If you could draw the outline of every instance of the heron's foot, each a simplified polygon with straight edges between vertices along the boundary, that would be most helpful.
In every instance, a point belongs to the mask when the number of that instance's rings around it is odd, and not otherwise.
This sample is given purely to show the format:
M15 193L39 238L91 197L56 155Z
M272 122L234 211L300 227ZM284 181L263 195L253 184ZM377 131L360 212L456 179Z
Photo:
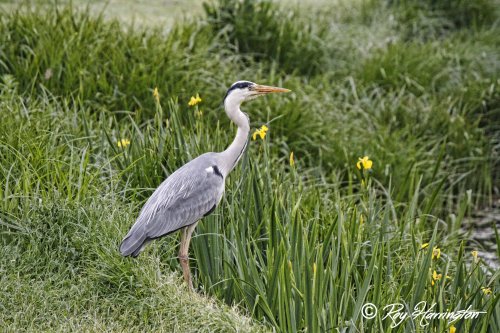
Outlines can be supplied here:
M179 255L179 259L183 272L183 276L185 281L188 286L189 291L195 292L194 291L193 285L192 283L189 265L189 259L187 255Z

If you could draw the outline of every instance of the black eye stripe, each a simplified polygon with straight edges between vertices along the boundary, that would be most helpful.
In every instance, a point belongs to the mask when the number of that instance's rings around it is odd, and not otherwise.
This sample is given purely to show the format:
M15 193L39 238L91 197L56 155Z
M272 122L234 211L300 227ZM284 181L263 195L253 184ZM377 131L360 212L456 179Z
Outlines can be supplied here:
M229 92L235 89L242 89L247 88L253 84L250 82L244 81L246 82L239 82L234 84L229 88L228 92Z
M246 88L252 85L252 83L248 82L240 82L235 84L230 88L236 88L241 89Z

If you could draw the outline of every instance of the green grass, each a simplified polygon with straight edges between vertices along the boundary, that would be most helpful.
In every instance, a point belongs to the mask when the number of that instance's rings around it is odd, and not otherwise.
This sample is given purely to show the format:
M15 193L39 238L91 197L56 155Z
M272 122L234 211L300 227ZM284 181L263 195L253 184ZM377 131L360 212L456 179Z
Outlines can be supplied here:
M389 5L385 2L370 1L326 7L322 13L267 3L221 1L205 6L205 14L190 20L178 21L168 34L157 28L136 28L68 8L3 13L0 20L0 244L3 250L0 260L0 327L10 331L248 331L309 332L328 331L405 332L447 332L450 322L434 319L425 328L412 319L395 328L380 315L372 321L361 317L361 308L366 301L380 306L401 302L411 309L420 301L436 302L438 311L472 309L488 312L478 319L455 322L458 332L495 332L500 330L499 275L481 262L475 264L459 230L472 210L490 203L498 186L498 121L500 58L495 46L500 44L498 28L475 11L444 34L408 35L411 27L405 16L414 7L410 1ZM220 105L226 87L239 78L292 88L293 94L263 98L244 105L255 129L265 123L270 129L265 139L252 141L239 166L230 174L221 206L198 226L191 245L192 270L199 295L187 295L176 258L177 234L153 243L136 261L119 256L118 245L153 189L176 168L203 152L224 150L235 134ZM366 154L375 162L370 172L357 170L356 161ZM199 92L203 100L196 108L187 107L188 98ZM418 8L428 17L442 15L442 9ZM434 245L442 250L440 259L430 259ZM116 145L122 137L132 142L124 149ZM160 104L151 96L155 86L160 90ZM431 285L433 270L444 276ZM289 152L294 151L296 166L289 166ZM485 296L481 287L490 287L494 294ZM439 20L429 22L433 29L441 29Z

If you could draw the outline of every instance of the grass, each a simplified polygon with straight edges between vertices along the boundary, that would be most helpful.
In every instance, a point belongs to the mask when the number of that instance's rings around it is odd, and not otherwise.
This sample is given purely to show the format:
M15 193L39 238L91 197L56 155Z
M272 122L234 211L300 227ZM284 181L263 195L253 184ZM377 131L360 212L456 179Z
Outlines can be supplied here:
M84 10L88 9L92 15L101 15L107 20L118 20L124 23L139 26L152 26L161 27L167 30L181 17L188 17L202 13L202 8L201 3L195 0L188 0L180 2L173 0L154 0L144 1L122 0L116 0L104 2L95 0L91 1L81 0L24 0L20 1L12 0L1 0L0 7L8 11L12 11L24 6L35 6L50 10L54 4L62 7L72 5L75 10Z
M447 332L451 322L434 318L427 328L410 319L394 329L381 314L371 321L362 317L362 305L369 301L379 307L400 302L410 309L423 300L440 311L471 309L488 312L477 319L454 322L459 332L495 332L500 329L499 276L480 261L476 263L459 230L473 209L489 204L498 188L498 82L500 70L498 28L474 9L472 18L448 27L445 34L411 34L407 13L415 13L414 3L371 1L327 7L322 14L264 2L217 1L206 5L204 16L177 22L167 34L158 28L132 27L70 7L3 13L0 20L0 187L1 301L0 324L11 331L142 331L241 331L316 332L329 330L383 332ZM265 139L252 141L242 160L227 180L225 196L219 208L199 225L191 246L193 275L200 295L186 295L176 257L177 234L153 243L137 261L119 257L117 247L147 197L162 180L188 160L204 152L224 150L235 133L219 105L228 85L239 78L291 88L294 94L264 98L244 106L255 129L265 123L270 129ZM366 154L374 161L372 171L357 170L355 163ZM204 101L195 108L187 106L190 95L199 93ZM417 9L427 17L444 15L430 6ZM116 142L127 137L132 144L121 149ZM432 259L433 247L440 247L441 257ZM159 102L151 95L155 86L160 90ZM296 157L295 167L288 164L291 150ZM441 28L439 22L429 21L434 32ZM491 287L492 295L486 295L482 288ZM443 276L434 280L432 272Z

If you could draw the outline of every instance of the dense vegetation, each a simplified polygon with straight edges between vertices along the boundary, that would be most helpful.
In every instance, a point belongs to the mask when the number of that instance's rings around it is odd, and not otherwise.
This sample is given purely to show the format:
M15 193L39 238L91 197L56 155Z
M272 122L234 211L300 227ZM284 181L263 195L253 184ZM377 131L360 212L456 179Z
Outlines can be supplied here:
M472 210L490 204L498 188L500 131L500 37L496 2L483 0L476 6L467 1L369 1L340 3L317 12L280 7L275 2L222 0L204 5L204 16L176 24L167 34L159 28L131 27L69 8L32 9L0 14L0 256L0 326L8 330L225 331L273 330L281 332L318 331L414 332L449 331L450 321L434 319L424 328L414 319L391 329L391 320L362 318L362 307L367 301L379 306L402 302L411 310L419 302L437 303L436 311L471 309L488 312L475 320L460 320L452 324L461 332L500 332L499 274L474 258L459 230ZM144 201L164 178L191 158L205 151L220 151L231 141L236 130L225 117L220 104L228 85L240 79L287 87L293 94L268 97L244 105L256 129L265 123L269 128L266 138L253 141L240 164L228 179L225 197L215 213L200 223L192 243L192 269L199 292L217 300L185 294L176 257L177 235L153 243L136 261L120 257L117 248ZM358 158L368 154L374 165L369 171L356 168ZM199 93L203 102L193 107L186 105L190 97ZM253 321L230 310L223 301L252 317ZM294 152L295 164L290 163L290 152ZM156 86L160 97L152 96Z

